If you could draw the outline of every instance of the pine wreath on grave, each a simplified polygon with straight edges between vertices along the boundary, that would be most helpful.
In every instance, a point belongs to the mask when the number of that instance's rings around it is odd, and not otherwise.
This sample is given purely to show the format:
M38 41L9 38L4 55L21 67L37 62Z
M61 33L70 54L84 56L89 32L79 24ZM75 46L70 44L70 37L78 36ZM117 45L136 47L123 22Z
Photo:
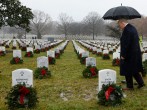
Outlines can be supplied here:
M120 59L116 58L114 58L112 62L112 65L115 66L119 66L120 64Z
M48 69L47 67L39 67L35 70L34 75L34 77L40 79L51 77L51 73Z
M21 58L17 57L13 57L10 62L10 64L22 64L23 62L23 60Z
M86 62L86 58L88 57L81 57L80 59L80 63L83 64L87 63Z
M56 59L52 57L48 57L48 60L49 64L55 64L56 63Z
M144 61L143 62L143 70L142 75L144 78L147 74L147 60L146 60Z
M26 87L25 84L18 84L14 86L13 86L9 92L8 93L6 97L5 98L7 101L5 103L8 107L10 110L14 110L18 108L34 108L36 105L38 101L36 89L32 87Z
M6 52L5 51L1 51L0 49L0 56L5 56L6 54Z
M40 49L36 49L35 48L34 53L39 54L40 53Z
M33 52L31 51L27 52L26 51L25 57L33 57Z
M117 86L116 84L109 84L105 85L102 85L102 90L99 91L98 96L98 102L100 105L109 106L114 106L122 104L123 100L121 99L125 96L123 96L123 92L121 86Z
M102 58L105 60L107 59L111 59L110 58L109 54L103 54Z
M88 78L97 77L98 73L98 69L94 66L87 66L83 71L82 73L85 78Z

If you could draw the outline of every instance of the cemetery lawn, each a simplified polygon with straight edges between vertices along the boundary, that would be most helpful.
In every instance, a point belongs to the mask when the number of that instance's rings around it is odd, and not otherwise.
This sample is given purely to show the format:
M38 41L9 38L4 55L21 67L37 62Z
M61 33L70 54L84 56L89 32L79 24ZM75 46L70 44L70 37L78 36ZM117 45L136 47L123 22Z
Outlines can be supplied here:
M141 89L137 89L137 85L134 85L135 90L133 91L125 91L126 97L124 100L125 102L121 105L113 107L105 107L98 104L97 94L98 78L87 78L87 79L82 76L82 71L84 70L85 66L80 64L80 60L78 59L76 54L74 51L73 45L71 41L70 41L67 46L60 58L61 59L56 59L56 64L54 65L49 65L49 69L50 69L52 75L51 78L45 79L34 79L34 86L36 89L38 94L38 98L39 102L34 110L147 110L147 86L146 86ZM34 58L25 58L24 55L24 51L22 54L24 62L23 64L12 65L11 66L10 61L12 58L12 53L8 53L6 56L2 57L0 55L0 106L0 110L7 110L7 106L5 104L6 101L5 98L7 94L11 87L12 77L11 75L13 70L17 69L26 68L30 69L34 71L36 69L37 65L37 57L42 56L46 56L46 52L42 52L39 54L34 54ZM112 69L116 71L117 71L117 83L118 85L122 85L122 87L125 87L125 84L121 84L120 82L125 78L119 75L119 67L113 67L112 64L112 54L110 60L102 60L102 58L90 53L90 57L95 57L97 60L97 67L99 70L104 69ZM147 84L147 77L144 77L145 84ZM77 43L77 44L81 46L81 45Z

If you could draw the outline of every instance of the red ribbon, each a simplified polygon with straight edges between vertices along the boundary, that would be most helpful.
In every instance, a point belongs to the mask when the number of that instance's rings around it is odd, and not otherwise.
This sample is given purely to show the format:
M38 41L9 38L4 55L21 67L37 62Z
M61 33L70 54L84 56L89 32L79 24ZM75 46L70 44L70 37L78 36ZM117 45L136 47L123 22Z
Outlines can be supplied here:
M14 59L17 64L20 60L19 58L18 58L16 58Z
M27 56L30 57L31 55L30 51L29 53L28 51Z
M105 93L106 100L108 100L110 96L111 92L112 92L116 89L110 86Z
M43 70L42 68L41 73L43 76L46 74L46 70L44 69Z
M48 57L49 64L50 63L52 62L52 57Z
M29 89L28 89L24 86L22 86L19 91L20 93L20 104L24 104L24 99L25 95L26 95L31 92L30 91Z
M90 72L92 73L92 76L95 76L96 74L95 70L97 69L94 68L90 68Z
M80 58L82 58L82 54L80 54Z
M55 57L58 58L59 57L59 53L55 53Z
M116 62L117 63L115 64L120 65L120 61L117 57Z

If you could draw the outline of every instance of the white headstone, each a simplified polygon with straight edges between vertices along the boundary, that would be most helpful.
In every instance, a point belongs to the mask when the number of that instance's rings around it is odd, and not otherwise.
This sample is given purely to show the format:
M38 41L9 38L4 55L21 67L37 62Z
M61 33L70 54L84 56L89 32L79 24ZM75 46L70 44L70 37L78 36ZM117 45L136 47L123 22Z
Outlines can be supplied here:
M57 47L55 50L55 53L60 53L60 51Z
M42 56L43 57L38 57L37 60L37 67L44 67L44 66L48 68L48 57Z
M116 58L120 59L120 53L116 52L114 52L113 55L113 59L118 59Z
M98 74L99 78L99 83L98 81L99 87L99 92L102 88L103 83L105 85L106 85L110 83L110 84L115 83L116 83L116 71L109 69L103 69L105 70L100 70L99 72L99 76Z
M50 57L55 58L55 51L50 51L52 50L48 51L47 52L47 56Z
M82 57L89 57L89 52L87 51L83 52L82 53Z
M27 52L31 51L32 52L33 52L33 48L31 47L27 47Z
M4 46L0 46L0 51L5 51L5 47Z
M26 87L33 86L33 71L28 69L19 69L12 71L12 86L19 84L21 84L25 83Z
M103 54L109 54L109 51L107 50L103 50Z
M35 45L35 49L39 49L40 51L40 46L39 45Z
M97 53L101 53L102 51L103 50L99 48L98 50L97 48Z
M87 57L89 58L86 58L86 66L96 66L96 58L91 57Z
M143 53L143 58L142 59L143 61L147 60L147 53Z
M21 54L21 50L13 50L13 57L17 57L21 58L22 57Z

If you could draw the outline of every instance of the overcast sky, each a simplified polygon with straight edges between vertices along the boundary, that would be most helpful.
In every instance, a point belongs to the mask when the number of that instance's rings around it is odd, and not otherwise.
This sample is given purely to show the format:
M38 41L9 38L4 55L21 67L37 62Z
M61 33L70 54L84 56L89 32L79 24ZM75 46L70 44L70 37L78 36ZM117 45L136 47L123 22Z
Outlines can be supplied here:
M116 7L121 5L121 2L123 6L129 6L134 8L141 14L145 16L147 16L147 0L20 0L22 4L32 9L33 10L39 10L44 12L48 14L49 14L53 21L54 20L58 20L58 17L60 13L65 13L69 16L70 16L76 21L80 21L90 12L94 11L96 12L102 17L107 10L113 7Z

